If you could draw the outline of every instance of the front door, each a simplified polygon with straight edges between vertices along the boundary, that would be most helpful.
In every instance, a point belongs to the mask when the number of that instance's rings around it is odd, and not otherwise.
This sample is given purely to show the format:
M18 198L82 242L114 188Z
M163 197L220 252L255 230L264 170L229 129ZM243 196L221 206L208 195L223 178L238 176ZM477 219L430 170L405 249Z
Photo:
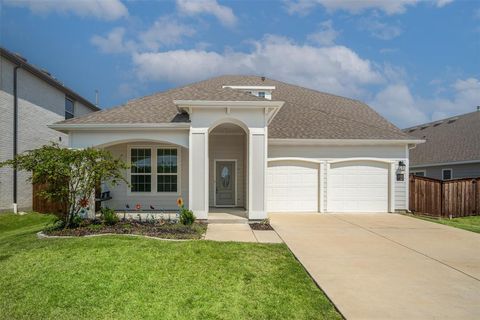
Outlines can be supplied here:
M217 160L215 163L215 206L235 206L236 202L235 196L236 190L236 165L235 161L229 160Z

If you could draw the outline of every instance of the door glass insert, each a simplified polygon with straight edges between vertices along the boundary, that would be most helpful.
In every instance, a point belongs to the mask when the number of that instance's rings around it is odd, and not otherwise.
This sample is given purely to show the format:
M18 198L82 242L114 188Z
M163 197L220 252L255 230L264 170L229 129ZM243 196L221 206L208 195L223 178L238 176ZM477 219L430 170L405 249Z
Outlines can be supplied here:
M221 174L222 185L224 188L228 188L230 184L230 171L228 167L226 166L225 165L222 169Z

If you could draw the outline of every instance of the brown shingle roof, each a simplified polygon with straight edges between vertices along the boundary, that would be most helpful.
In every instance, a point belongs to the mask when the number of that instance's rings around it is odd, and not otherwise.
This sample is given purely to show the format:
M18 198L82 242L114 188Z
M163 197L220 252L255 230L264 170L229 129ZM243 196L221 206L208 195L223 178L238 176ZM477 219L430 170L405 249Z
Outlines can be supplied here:
M404 129L407 134L415 136L422 139L426 139L426 143L420 144L415 148L410 151L410 165L417 165L455 162L460 161L480 161L480 111L473 112L445 119Z
M284 139L411 139L412 137L404 133L362 102L293 85L270 79L266 79L256 76L220 76L182 87L127 102L125 105L61 122L63 124L98 123L158 123L188 121L186 115L179 116L172 100L208 100L231 101L246 101L265 100L241 91L221 87L225 85L238 86L276 86L272 93L272 100L284 101L285 103L269 126L269 137Z

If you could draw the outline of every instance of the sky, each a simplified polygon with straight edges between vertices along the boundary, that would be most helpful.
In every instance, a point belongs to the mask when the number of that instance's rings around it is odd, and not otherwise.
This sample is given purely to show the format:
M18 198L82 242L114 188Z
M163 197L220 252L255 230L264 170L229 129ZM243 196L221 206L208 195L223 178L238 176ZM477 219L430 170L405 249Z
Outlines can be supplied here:
M63 83L93 102L98 88L100 106L107 109L132 99L223 74L254 74L363 101L400 128L473 111L480 105L480 1L444 0L309 0L253 1L189 0L164 1L103 0L0 0L0 45L25 57L29 62L47 70Z

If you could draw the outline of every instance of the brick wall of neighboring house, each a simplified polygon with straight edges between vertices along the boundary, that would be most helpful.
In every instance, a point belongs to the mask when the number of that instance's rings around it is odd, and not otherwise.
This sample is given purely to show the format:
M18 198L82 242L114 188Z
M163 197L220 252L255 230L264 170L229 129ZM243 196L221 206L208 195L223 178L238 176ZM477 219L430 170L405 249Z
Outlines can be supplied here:
M47 125L65 119L65 93L55 88L27 71L19 69L18 74L18 84L17 88L18 96L18 153L37 148L52 141L57 142L64 146L68 145L68 136L57 131L48 128ZM0 83L0 161L4 161L12 158L13 151L13 76L14 64L2 57L0 61L1 76ZM0 211L10 211L13 207L13 169L3 168L0 172ZM19 210L30 210L32 205L32 185L26 181L29 175L25 172L18 172L18 178L17 201ZM91 110L75 101L75 113L83 114Z

